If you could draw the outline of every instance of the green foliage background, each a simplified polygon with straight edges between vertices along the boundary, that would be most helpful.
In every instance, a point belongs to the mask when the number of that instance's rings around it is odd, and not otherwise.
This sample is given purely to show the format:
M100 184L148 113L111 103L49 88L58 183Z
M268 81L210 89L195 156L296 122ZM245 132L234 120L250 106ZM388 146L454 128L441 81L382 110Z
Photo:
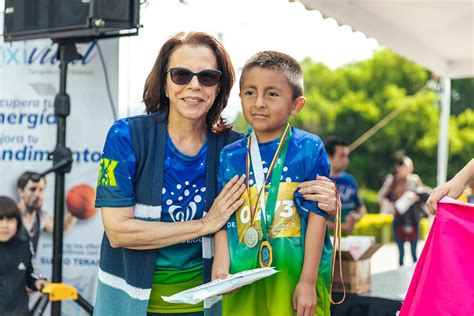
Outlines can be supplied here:
M394 159L402 155L408 155L413 159L416 172L427 186L435 186L438 136L439 108L438 93L429 87L430 73L426 70L389 50L384 49L374 53L371 59L351 64L332 70L320 63L315 63L308 59L301 61L304 73L306 104L302 112L291 120L295 126L319 135L324 140L332 134L343 138L350 144L392 111L400 107L405 107L398 116L351 153L351 163L348 171L355 176L360 186L369 189L365 194L373 201L374 195L369 190L379 190L385 175L389 173ZM452 111L449 130L449 163L448 178L450 178L474 156L474 79L452 80ZM234 126L236 130L245 131L246 123L239 114Z

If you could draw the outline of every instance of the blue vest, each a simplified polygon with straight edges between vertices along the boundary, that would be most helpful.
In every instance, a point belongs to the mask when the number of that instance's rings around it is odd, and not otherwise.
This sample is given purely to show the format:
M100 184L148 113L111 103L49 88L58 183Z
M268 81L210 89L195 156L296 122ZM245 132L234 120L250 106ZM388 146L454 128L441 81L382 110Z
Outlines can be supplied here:
M151 290L157 250L134 250L123 248L112 248L105 233L102 242L96 304L93 315L146 315L149 298ZM158 112L150 115L145 115L129 118L132 144L136 160L136 170L134 185L136 203L149 207L151 211L160 207L162 203L162 195L164 164L166 144L166 134L167 112ZM223 147L241 138L241 134L231 131L221 134L216 134L208 129L207 137L208 147L206 171L206 211L210 208L217 194L217 168L220 152ZM203 238L203 266L204 282L210 281L212 261L211 252L211 237Z

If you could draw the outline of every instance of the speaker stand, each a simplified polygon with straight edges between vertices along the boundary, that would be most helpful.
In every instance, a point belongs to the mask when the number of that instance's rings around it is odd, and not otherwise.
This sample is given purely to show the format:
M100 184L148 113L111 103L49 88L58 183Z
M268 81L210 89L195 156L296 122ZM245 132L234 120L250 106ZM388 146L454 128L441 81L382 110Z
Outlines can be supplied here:
M68 64L72 61L82 59L82 56L77 52L75 40L59 40L57 56L60 62L60 81L59 92L56 96L54 102L54 109L57 120L57 139L56 146L53 152L53 167L40 174L40 178L51 172L55 173L54 216L53 243L52 278L51 283L42 290L43 296L37 301L33 309L33 313L36 313L39 307L41 315L47 304L48 298L51 303L51 316L61 316L61 299L73 299L92 316L93 308L83 297L78 294L76 289L62 283L63 239L64 206L65 196L65 174L70 172L73 160L72 156L72 152L66 145L66 120L70 113L70 97L66 92L67 74Z

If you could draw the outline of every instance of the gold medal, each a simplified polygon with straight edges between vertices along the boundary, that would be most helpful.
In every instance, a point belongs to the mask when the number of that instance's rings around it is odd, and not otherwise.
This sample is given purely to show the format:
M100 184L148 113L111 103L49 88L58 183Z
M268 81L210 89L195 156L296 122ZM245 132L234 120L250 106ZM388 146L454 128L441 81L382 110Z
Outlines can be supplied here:
M254 226L252 226L246 230L244 237L244 241L245 245L249 248L253 248L258 244L259 236L259 235L257 231Z
M259 253L259 262L261 267L264 268L270 267L272 263L273 259L272 252L272 248L270 244L267 240L263 240L260 246Z

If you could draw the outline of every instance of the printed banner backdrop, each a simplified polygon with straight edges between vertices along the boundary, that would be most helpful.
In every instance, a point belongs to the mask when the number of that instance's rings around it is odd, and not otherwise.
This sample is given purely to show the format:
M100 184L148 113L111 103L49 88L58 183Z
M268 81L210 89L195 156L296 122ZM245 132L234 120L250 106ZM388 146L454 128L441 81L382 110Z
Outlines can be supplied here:
M66 193L68 201L66 209L78 218L74 226L64 233L63 282L74 286L89 302L94 303L98 261L103 230L100 213L92 207L81 207L81 204L88 205L95 199L95 188L100 157L107 131L113 122L113 113L107 94L105 77L96 43L78 44L78 51L85 58L70 64L67 81L67 91L71 100L71 114L67 120L67 145L73 152L74 161L72 171L66 175ZM18 200L16 189L16 180L21 173L27 170L41 172L51 167L53 163L47 158L56 145L56 122L53 105L55 95L59 89L59 63L55 55L58 47L49 40L37 40L9 43L0 43L0 195L6 195ZM118 68L118 39L113 40L102 40L98 42L105 60L114 104L117 104ZM51 279L52 235L44 231L40 235L39 245L34 261L35 269L44 277ZM54 174L46 176L47 185L43 210L53 218ZM73 302L67 301L63 303L63 315L81 315L80 308Z

